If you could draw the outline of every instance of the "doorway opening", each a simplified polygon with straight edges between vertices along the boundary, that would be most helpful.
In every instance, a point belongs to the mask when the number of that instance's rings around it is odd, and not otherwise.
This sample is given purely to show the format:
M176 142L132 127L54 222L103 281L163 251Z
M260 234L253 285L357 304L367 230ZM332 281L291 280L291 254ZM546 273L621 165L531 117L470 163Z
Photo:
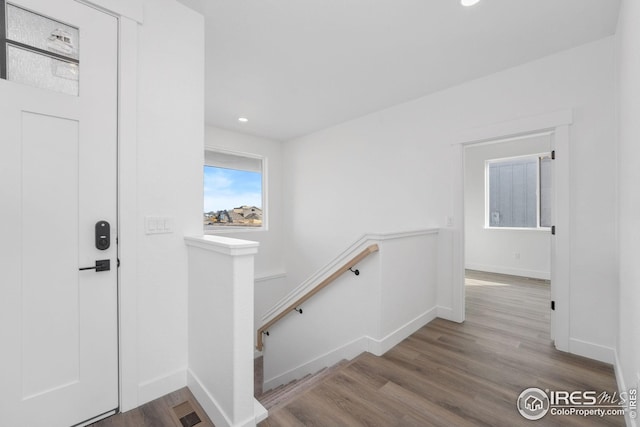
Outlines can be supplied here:
M467 321L485 323L510 335L510 323L515 322L532 334L521 339L535 339L549 342L552 338L551 314L552 240L553 168L552 158L553 132L547 131L508 138L494 139L464 146L464 270L465 313Z
M464 283L465 261L465 230L463 222L465 216L464 193L464 169L466 148L480 144L541 134L547 132L551 134L551 148L554 154L552 173L553 188L552 193L552 228L550 269L551 275L551 298L553 306L550 315L550 334L556 349L569 352L571 268L571 245L570 142L570 127L573 122L573 111L569 109L528 117L520 118L462 131L455 144L458 149L460 173L457 178L455 186L458 196L455 201L454 210L461 222L460 231L454 238L454 278L452 313L453 318L460 322L465 320L465 300Z

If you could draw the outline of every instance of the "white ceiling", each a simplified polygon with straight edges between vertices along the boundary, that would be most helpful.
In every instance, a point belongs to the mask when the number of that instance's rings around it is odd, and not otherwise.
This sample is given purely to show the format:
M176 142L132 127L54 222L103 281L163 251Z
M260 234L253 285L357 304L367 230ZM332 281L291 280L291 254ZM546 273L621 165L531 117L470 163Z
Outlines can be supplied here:
M484 0L470 8L461 7L459 0L179 0L206 15L206 122L210 125L279 140L288 140L388 107L615 33L620 0ZM249 123L238 123L239 116L249 117Z

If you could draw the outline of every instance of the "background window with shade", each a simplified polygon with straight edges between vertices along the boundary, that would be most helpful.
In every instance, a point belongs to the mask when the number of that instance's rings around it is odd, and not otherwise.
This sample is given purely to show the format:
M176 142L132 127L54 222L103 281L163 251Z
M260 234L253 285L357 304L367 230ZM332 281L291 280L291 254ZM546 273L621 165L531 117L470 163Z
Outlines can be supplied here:
M219 231L223 229L244 230L266 229L266 217L263 186L263 179L264 159L257 156L206 150L205 154L204 175L203 218L205 234Z
M491 228L519 228L534 229L547 228L551 226L551 203L552 197L551 166L551 157L549 153L544 154L491 160L486 161L486 227Z

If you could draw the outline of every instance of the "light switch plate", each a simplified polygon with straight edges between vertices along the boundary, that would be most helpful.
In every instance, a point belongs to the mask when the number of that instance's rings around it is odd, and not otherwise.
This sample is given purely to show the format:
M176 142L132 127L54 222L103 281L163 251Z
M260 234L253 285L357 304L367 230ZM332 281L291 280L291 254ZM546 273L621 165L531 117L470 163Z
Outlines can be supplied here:
M173 217L163 216L145 216L145 234L166 234L173 233L174 226L173 225L174 221Z

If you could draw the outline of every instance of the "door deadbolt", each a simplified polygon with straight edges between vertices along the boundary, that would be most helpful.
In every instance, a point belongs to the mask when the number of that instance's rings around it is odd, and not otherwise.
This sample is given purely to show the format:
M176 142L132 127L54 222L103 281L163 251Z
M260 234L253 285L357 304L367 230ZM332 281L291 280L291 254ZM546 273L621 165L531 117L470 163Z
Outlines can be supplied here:
M98 250L107 250L110 246L110 224L106 221L102 220L97 222L95 226L95 245Z

